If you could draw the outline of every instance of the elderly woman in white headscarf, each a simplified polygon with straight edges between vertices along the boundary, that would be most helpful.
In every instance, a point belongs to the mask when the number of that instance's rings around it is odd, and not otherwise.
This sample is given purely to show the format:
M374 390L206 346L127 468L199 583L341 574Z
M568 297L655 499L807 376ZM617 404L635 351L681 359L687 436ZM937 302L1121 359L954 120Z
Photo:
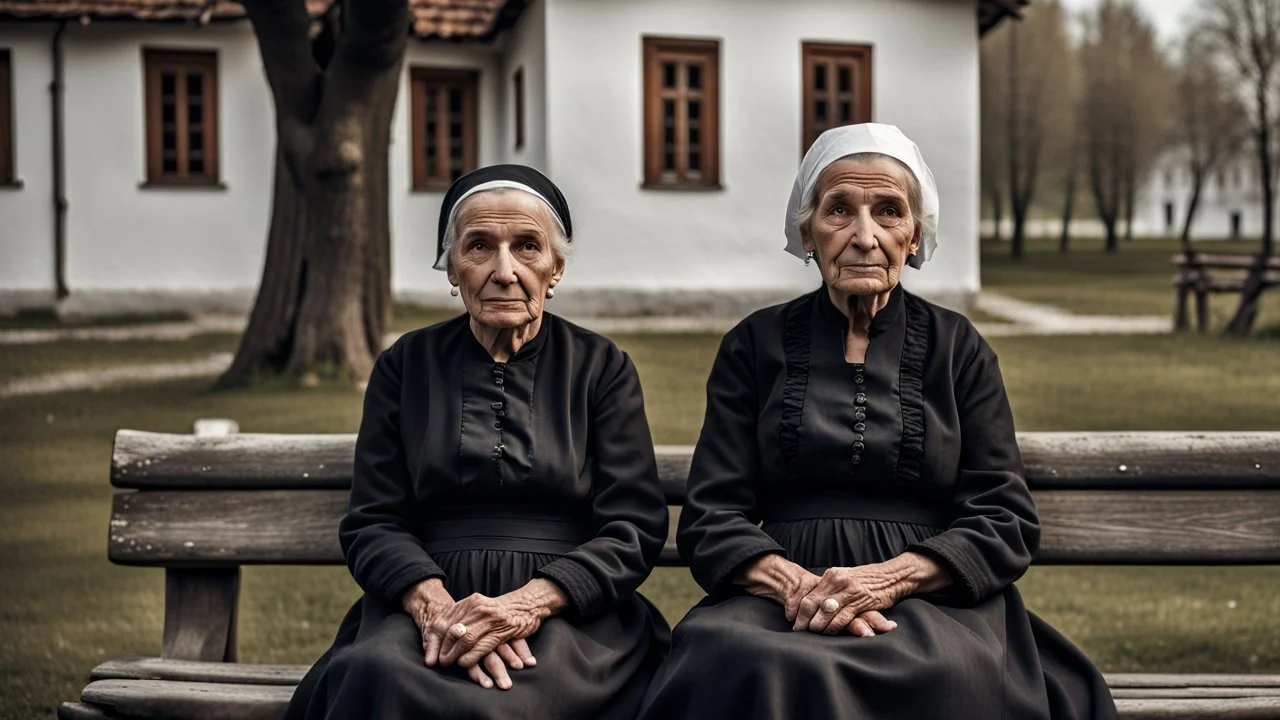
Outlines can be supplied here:
M644 718L1115 718L1115 707L1100 673L1067 640L1025 609L1014 585L1035 556L1041 528L1024 478L1010 408L994 352L965 318L907 293L899 283L905 264L919 268L933 251L940 205L934 180L916 145L892 125L865 124L828 130L809 150L797 175L786 216L787 250L821 273L822 287L788 303L754 313L726 335L708 381L706 415L690 473L687 502L680 522L679 549L708 596L675 628L672 653L651 686L642 713Z

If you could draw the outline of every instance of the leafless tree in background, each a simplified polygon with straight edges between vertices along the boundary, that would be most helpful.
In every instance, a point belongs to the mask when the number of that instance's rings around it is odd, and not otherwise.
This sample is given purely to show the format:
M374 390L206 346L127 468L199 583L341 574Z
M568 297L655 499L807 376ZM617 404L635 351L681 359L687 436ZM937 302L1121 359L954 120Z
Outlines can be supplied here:
M983 68L984 172L989 173L989 194L998 215L1001 199L993 190L1001 181L1007 186L1010 212L1012 218L1011 253L1020 258L1024 253L1026 221L1042 174L1042 165L1048 144L1063 131L1063 120L1070 115L1071 96L1063 91L1068 85L1072 52L1066 30L1064 14L1057 0L1048 0L1027 10L1023 21L1003 24L983 44ZM1004 177L998 179L995 164L1002 159L1005 168Z
M980 153L980 179L982 190L990 205L994 221L994 239L1000 241L1002 233L1001 228L1004 213L1004 200L1007 187L1007 154L1005 125L1007 94L1004 90L1007 72L1003 49L989 36L982 41L980 48Z
M232 366L217 382L222 387L246 384L258 377L320 372L343 380L367 379L391 314L388 197L388 149L393 111L409 28L408 0L345 0L323 17L316 34L304 0L242 0L254 29L275 107L277 143L274 190L265 266L253 311Z
M1105 247L1110 253L1118 249L1117 226L1122 219L1130 227L1138 186L1166 146L1169 137L1168 106L1171 79L1152 24L1133 5L1115 0L1104 0L1085 19L1085 35L1080 51L1081 87L1081 127L1090 188L1097 214L1105 229Z
M1275 176L1276 162L1274 133L1278 120L1277 75L1280 71L1280 0L1202 0L1202 33L1232 72L1234 82L1230 85L1240 89L1245 104L1262 183L1263 229L1259 262L1248 275L1238 309L1227 329L1228 334L1241 336L1248 333L1256 318L1258 300L1263 288L1262 283L1265 262L1274 252Z
M1175 127L1176 144L1192 183L1180 236L1184 252L1191 252L1190 234L1206 179L1233 157L1241 147L1247 133L1246 111L1231 85L1232 81L1211 58L1210 48L1205 47L1204 35L1192 28L1183 42L1177 69Z

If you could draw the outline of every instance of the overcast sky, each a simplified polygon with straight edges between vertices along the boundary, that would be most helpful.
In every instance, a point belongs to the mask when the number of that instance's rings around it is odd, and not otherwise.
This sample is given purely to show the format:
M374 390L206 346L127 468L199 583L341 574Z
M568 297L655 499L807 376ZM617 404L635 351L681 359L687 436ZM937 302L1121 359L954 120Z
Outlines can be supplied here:
M1169 42L1175 39L1181 31L1183 17L1196 5L1196 0L1132 0L1136 5L1140 6L1148 17L1154 22L1160 33L1162 41ZM1073 12L1089 9L1097 4L1097 0L1062 0L1063 5L1068 9Z

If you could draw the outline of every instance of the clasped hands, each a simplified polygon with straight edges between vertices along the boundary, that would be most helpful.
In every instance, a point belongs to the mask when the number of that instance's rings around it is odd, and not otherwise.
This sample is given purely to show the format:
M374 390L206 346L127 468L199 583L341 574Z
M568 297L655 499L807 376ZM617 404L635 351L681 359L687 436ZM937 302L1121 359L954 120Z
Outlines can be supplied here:
M401 604L421 632L425 666L431 667L456 665L465 669L469 677L481 687L511 689L512 683L508 670L519 670L537 665L526 640L540 628L543 620L559 611L568 602L563 591L549 580L537 579L514 591L494 598L475 594L456 602L437 577L420 582L404 594Z
M793 623L793 630L832 635L845 631L865 638L894 630L898 625L881 614L911 594L941 589L951 581L944 570L932 559L915 553L905 553L885 562L852 567L831 567L819 576L777 554L765 555L742 571L737 580L750 594L771 599L782 605L787 620Z

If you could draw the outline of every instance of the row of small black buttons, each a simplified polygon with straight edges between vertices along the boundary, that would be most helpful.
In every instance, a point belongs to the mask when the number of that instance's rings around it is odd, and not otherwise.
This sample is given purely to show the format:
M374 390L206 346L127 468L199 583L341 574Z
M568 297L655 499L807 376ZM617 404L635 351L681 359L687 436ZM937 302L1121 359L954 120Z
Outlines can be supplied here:
M492 461L496 464L500 463L505 450L505 445L502 441L502 420L505 416L505 404L502 400L491 403L491 409L495 411L496 419L494 423L494 428L499 431L498 441L494 446L491 457ZM494 383L498 386L499 390L505 394L504 380L505 370L505 363L495 363L493 370Z
M854 427L855 432L851 462L856 465L861 463L861 452L864 448L864 437L866 413L866 396L863 390L865 379L862 368L858 368L854 377L854 381L857 386L857 392L855 396L855 417L856 423Z

